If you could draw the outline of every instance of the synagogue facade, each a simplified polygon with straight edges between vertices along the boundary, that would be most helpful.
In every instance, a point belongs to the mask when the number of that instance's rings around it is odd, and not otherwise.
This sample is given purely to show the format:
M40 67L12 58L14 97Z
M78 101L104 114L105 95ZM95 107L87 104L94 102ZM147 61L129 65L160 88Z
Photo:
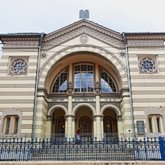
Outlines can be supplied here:
M128 137L156 137L165 135L165 33L120 33L93 22L85 19L80 20L58 30L47 34L43 33L16 33L0 34L0 39L2 43L2 56L0 62L0 137L43 137L62 136L66 138L74 138L76 134L76 130L79 129L82 136L88 136L96 138L100 140L107 136Z

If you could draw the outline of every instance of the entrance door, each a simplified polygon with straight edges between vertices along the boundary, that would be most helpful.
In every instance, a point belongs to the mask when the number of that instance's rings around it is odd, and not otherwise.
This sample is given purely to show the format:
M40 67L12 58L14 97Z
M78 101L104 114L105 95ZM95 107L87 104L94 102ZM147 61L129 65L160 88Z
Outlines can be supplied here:
M60 108L59 109L55 109L52 115L52 137L65 137L65 117L64 119L65 114L64 110Z
M79 123L80 132L81 136L91 136L92 134L92 123L90 118L86 116L84 116L80 118Z
M104 133L109 134L113 133L112 132L112 120L109 116L105 116L107 117L104 117Z
M55 133L57 134L61 134L61 135L65 133L65 121L64 117L61 117L57 118L57 119L55 127Z
M116 137L117 135L117 123L116 119L114 119L110 116L104 116L104 121L103 119L104 127L104 136L107 137Z

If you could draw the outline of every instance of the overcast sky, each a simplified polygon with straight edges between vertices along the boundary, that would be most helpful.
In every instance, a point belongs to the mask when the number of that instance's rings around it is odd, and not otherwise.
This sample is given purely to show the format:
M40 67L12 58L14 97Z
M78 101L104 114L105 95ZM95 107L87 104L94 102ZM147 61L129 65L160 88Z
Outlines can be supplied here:
M90 12L90 20L114 30L120 32L165 32L165 0L1 0L0 5L0 33L5 33L28 32L43 32L48 33L59 29L78 20L79 20L79 9L88 9Z

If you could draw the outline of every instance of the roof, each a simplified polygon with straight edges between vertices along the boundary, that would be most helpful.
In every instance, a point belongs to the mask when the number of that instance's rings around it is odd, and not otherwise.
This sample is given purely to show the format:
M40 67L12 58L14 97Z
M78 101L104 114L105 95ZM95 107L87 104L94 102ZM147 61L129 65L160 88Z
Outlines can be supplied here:
M121 33L120 33L109 28L103 26L92 21L90 21L86 19L83 19L76 21L71 24L68 25L55 31L51 32L47 34L43 33L35 33L31 32L23 33L14 33L0 34L0 39L3 43L4 40L26 40L30 40L35 38L35 40L40 38L42 36L46 36L46 40L48 40L54 38L58 38L58 37L75 29L85 26L90 28L96 31L98 31L107 35L109 35L119 40L122 40ZM122 35L128 39L161 39L165 40L165 32L123 32Z
M0 34L0 39L2 42L6 40L13 40L28 39L26 40L33 38L38 39L42 38L40 37L45 35L45 33L8 33L6 34Z

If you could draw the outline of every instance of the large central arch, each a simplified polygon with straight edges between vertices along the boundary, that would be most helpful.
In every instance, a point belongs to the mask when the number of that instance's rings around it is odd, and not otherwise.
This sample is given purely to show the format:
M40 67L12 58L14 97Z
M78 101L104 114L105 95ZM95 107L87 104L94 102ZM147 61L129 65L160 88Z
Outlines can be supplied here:
M127 85L126 73L124 65L119 57L119 55L115 55L102 48L90 46L83 46L69 48L50 56L42 66L41 69L41 74L39 88L43 86L45 97L48 102L48 107L53 107L48 110L48 116L58 116L59 123L65 120L65 136L72 139L75 135L76 131L79 127L83 128L82 132L92 134L93 137L98 137L100 141L102 137L103 139L104 130L107 130L104 125L102 121L109 122L112 116L114 124L112 122L112 132L118 133L118 119L121 115L121 110L119 109L121 100L121 92L123 88L123 84ZM93 66L92 74L94 75L94 86L92 92L91 91L76 93L75 83L75 77L74 79L76 69L75 68L82 65ZM108 76L112 78L113 81L116 88L108 93L104 93L100 90L102 79L101 74L106 71ZM54 88L54 84L56 85L58 78L61 73L65 73L66 83L65 84L65 90L63 90L63 93L57 92L56 88ZM110 102L106 101L113 97L115 101L114 105L118 105L115 107L111 106L109 107ZM60 111L64 111L63 118L56 113L54 113L54 109L58 109ZM91 101L86 101L82 98L86 96L92 98ZM98 96L100 92L96 93L99 89L106 97ZM88 115L81 115L82 110L83 108ZM115 113L104 113L105 108L107 112L111 110ZM59 128L59 131L54 131L54 133L62 132ZM77 95L81 99L77 101ZM89 74L87 71L82 74ZM58 128L54 127L54 130L58 130ZM101 118L106 115L105 119ZM100 99L105 100L102 102ZM97 87L97 83L99 84ZM62 101L60 104L60 100ZM102 97L101 99L98 98Z
M76 54L82 52L87 52L90 54L92 54L98 57L98 56L105 61L106 65L112 65L114 69L115 67L115 71L117 74L119 78L120 76L121 83L122 85L125 81L124 78L126 78L126 67L118 56L119 55L114 54L107 50L101 47L90 45L83 46L79 45L75 45L77 46L71 46L63 49L50 56L50 57L45 60L40 69L40 76L39 87L44 87L46 83L47 78L54 67L63 63L63 59L74 54Z

